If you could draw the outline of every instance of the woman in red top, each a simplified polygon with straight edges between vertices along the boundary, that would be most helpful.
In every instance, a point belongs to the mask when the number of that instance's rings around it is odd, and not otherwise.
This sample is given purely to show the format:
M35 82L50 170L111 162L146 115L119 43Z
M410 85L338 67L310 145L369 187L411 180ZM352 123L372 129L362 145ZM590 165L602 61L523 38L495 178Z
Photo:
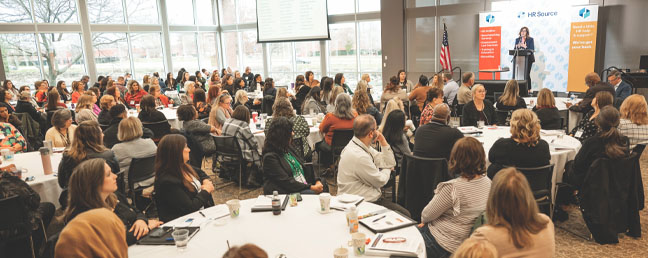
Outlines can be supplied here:
M137 104L139 104L143 96L147 95L146 91L143 90L138 82L134 80L130 80L128 83L128 91L125 96L125 100L127 105L132 108L135 108Z
M169 104L174 104L173 100L171 100L166 96L162 94L161 95L161 91L160 86L155 85L151 85L149 88L149 94L153 96L155 99L156 107L159 106L168 107Z
M71 102L73 103L77 103L79 98L83 95L84 91L84 85L82 84L78 81L73 81L72 84L72 88L73 92L71 95Z
M335 101L335 110L327 114L319 126L320 133L325 136L325 140L316 144L316 149L319 154L321 164L328 166L333 164L332 158L329 154L331 149L332 139L334 130L343 129L353 129L353 122L356 115L352 108L352 101L350 96L346 94L339 94Z
M48 84L44 83L44 81L38 81L36 82L35 83L35 87L37 91L36 95L35 96L38 103L42 103L47 102L47 90Z

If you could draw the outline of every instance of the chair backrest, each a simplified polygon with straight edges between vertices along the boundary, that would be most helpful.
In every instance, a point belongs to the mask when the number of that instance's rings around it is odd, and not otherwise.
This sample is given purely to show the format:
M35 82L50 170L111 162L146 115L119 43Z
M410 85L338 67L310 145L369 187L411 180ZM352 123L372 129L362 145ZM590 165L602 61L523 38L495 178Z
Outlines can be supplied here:
M398 191L398 203L407 209L414 220L419 221L423 208L431 201L434 196L434 191L439 183L452 179L448 173L448 166L446 158L427 158L419 157L409 154L404 154L401 167Z
M190 153L190 160L189 162L192 166L201 167L202 161L205 155L204 151L202 147L199 143L195 141L191 134L183 130L181 130L181 134L186 137L187 143L187 147L191 150Z
M495 92L493 93L494 101L491 103L494 103L498 102L499 98L499 97L503 95L503 92Z
M641 157L642 154L646 146L647 145L641 144L636 145L633 149L632 152L637 154L638 157Z
M347 144L350 142L354 135L352 129L337 129L333 131L333 132L331 148L334 153L339 155Z
M0 213L0 231L9 231L13 233L9 237L15 239L20 239L30 235L32 231L27 212L24 208L23 200L18 195L14 195L0 200L0 210L3 210ZM7 240L6 238L1 240Z
M528 181L531 189L533 192L541 190L551 190L552 186L551 179L552 179L554 164L544 166L528 168L516 167L522 174L524 174Z
M465 104L458 104L457 103L456 108L455 116L460 117L458 116L462 116L463 110Z
M510 117L511 111L503 110L496 110L496 112L497 124L501 126L506 126L510 125Z
M160 120L162 121L152 122L142 122L143 127L150 129L153 133L153 141L158 142L161 138L170 133L171 128L169 122L166 120Z
M154 155L149 157L143 158L132 158L129 168L129 171L127 176L127 180L129 185L129 189L134 190L133 188L134 184L140 182L145 181L155 176L154 167L156 156Z
M275 100L275 97L271 95L265 95L262 100L262 113L265 113L269 115L267 116L272 116L273 111L272 108L273 105Z
M216 154L220 157L232 159L237 160L242 160L242 154L240 146L238 141L235 136L213 136L216 149Z

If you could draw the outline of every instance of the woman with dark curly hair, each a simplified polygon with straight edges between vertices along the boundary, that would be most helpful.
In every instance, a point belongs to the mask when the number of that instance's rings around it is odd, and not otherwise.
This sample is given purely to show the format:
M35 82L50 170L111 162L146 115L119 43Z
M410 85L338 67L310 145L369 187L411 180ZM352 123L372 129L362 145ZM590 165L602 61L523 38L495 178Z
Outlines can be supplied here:
M303 194L317 194L329 191L324 180L314 176L312 169L303 166L304 162L296 152L291 147L293 132L293 125L287 117L279 117L274 119L267 132L265 142L263 149L263 173L266 178L264 186L264 194L270 194L274 191L284 194L299 192Z

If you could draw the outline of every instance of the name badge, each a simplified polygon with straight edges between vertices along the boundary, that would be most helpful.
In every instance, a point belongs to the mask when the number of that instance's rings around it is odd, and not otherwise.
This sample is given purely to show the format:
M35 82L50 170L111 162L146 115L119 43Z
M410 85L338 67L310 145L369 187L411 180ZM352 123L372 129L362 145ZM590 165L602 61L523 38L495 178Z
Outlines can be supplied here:
M135 101L133 100L129 103L132 105L136 104L135 103Z
M583 130L578 130L575 134L574 136L577 138L581 138L582 134L583 134Z

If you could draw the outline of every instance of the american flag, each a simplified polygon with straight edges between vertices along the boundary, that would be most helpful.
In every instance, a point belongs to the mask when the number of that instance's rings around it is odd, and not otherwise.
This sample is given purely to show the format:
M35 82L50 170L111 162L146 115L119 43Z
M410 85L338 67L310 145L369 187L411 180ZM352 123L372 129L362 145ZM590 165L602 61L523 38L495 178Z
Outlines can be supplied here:
M448 40L448 36L446 24L444 22L444 31L442 45L440 56L440 62L444 70L452 71L452 68L449 45Z

